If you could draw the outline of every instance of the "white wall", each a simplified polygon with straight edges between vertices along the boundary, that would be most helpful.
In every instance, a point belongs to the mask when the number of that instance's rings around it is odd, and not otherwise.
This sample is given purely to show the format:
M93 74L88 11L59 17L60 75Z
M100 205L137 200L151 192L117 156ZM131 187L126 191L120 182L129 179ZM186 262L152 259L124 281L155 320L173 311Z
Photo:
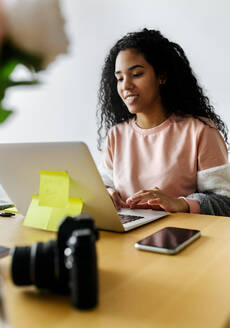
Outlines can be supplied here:
M95 118L97 99L97 92L99 84L101 68L106 54L115 41L128 32L138 30L144 27L159 29L164 35L178 43L183 47L199 80L215 106L217 110L230 128L230 109L229 88L230 66L229 62L230 54L230 44L228 32L230 28L229 14L230 10L230 3L226 0L143 0L139 1L127 0L63 0L62 4L67 20L66 28L71 40L70 55L60 57L45 72L40 75L43 84L35 87L17 88L8 92L8 104L15 109L15 114L4 124L0 126L0 142L72 140L83 140L88 144L96 162L100 158L96 148L96 122Z

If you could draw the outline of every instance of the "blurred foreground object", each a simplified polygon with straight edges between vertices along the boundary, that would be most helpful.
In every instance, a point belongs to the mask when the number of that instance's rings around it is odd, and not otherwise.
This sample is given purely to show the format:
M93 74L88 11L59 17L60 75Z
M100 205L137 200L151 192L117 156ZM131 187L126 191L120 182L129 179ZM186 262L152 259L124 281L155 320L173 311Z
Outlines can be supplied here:
M45 69L59 54L67 53L68 41L64 28L64 20L61 13L59 0L0 0L0 123L5 121L12 111L4 107L3 102L7 88L12 86L37 84L38 80L35 77L35 73ZM18 64L22 65L28 69L31 73L31 79L22 81L14 81L11 76Z

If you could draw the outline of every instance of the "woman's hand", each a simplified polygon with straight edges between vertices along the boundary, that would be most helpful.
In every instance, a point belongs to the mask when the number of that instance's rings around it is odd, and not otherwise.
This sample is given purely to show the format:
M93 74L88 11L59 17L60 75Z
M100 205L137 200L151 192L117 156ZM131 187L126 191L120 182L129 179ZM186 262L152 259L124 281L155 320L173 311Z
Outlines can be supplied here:
M116 209L119 210L122 208L127 208L128 206L121 198L118 192L116 191L112 188L107 188L107 192L108 191Z
M142 190L136 193L132 196L127 199L126 201L127 205L131 208L146 208L159 209L159 208L169 212L189 212L189 207L186 201L182 198L174 198L169 196L162 192L159 188L156 187L151 190Z

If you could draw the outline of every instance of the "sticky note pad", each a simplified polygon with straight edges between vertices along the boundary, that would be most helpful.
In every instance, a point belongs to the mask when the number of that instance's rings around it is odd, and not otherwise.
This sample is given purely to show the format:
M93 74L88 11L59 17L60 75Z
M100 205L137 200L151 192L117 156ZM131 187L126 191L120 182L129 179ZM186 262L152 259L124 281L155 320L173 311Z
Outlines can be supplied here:
M56 208L54 207L50 216L49 221L47 225L47 230L56 231L57 231L61 220L65 218L67 216L75 216L80 214L82 209L83 203L80 198L70 198L69 201L68 206L65 208Z
M60 223L66 216L75 216L80 214L82 209L83 203L80 198L69 198L68 204L65 208L61 208L44 206L40 206L39 197L41 196L32 195L32 201L27 212L26 216L24 220L24 225L45 230L53 231L57 231Z
M40 206L39 205L39 196L32 195L32 200L23 223L26 226L34 227L35 228L44 229L46 230L49 219L52 212L52 207Z
M83 204L82 200L78 198L69 197L70 181L68 173L64 171L56 171L40 170L40 184L39 195L32 195L32 200L24 220L24 225L36 228L53 231L57 231L61 220L63 220L67 216L76 216L80 214L82 210Z
M57 207L61 208L66 207L68 203L69 193L69 177L66 171L55 171L41 170L40 173L40 189L39 194L40 196L39 201L39 205L42 206L46 206Z

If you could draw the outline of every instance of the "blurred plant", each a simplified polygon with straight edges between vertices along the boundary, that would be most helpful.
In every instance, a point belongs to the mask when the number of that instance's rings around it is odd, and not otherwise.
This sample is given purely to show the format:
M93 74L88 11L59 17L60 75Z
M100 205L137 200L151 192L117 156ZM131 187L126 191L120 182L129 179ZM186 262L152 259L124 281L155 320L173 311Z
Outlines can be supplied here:
M67 52L68 42L64 29L64 20L61 13L59 0L0 0L0 123L4 122L13 111L4 107L4 100L6 92L9 87L24 85L31 85L39 83L35 73L45 69L55 59L57 55ZM15 81L12 76L15 69L19 64L27 68L30 73L30 80Z

